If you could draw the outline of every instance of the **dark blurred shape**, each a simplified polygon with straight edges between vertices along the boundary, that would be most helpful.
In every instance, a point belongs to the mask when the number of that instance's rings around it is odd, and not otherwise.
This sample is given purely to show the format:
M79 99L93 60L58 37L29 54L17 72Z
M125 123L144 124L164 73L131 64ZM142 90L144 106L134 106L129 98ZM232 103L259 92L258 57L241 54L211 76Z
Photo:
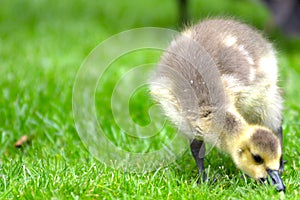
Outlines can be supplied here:
M176 0L178 1L179 11L179 22L180 26L183 26L187 24L189 16L188 18L188 0Z
M279 27L280 27L285 34L294 36L296 35L300 35L300 0L262 0L272 13L274 20Z

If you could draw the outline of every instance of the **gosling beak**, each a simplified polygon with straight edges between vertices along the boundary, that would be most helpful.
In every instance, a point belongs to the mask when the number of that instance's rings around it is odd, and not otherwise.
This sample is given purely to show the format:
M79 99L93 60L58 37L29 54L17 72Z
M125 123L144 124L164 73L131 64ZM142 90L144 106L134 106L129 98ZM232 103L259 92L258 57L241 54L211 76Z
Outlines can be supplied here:
M277 170L272 170L268 169L267 172L270 177L271 177L273 185L275 185L277 190L277 191L281 192L279 191L285 191L285 185L284 185L282 180L279 174L279 171Z

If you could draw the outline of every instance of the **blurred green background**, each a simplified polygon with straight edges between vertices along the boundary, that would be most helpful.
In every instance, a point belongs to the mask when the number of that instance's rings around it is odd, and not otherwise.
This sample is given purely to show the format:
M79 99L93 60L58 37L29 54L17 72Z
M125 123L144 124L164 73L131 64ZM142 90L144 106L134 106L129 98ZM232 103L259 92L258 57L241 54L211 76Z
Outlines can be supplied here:
M219 177L216 183L196 186L196 166L189 153L167 168L144 174L131 174L114 170L101 163L91 156L81 141L75 129L72 113L72 89L78 69L93 48L107 38L119 32L139 27L161 27L182 30L179 22L178 5L176 0L149 0L141 1L137 0L125 1L118 0L104 1L91 1L75 0L71 1L45 0L24 1L20 0L2 0L0 4L0 167L0 199L67 199L115 199L134 198L151 199L155 198L174 199L186 199L203 198L207 199L224 198L270 199L279 197L272 187L260 185L251 180L243 181L229 158L215 151L205 160L209 172ZM300 140L299 132L300 70L300 40L296 38L289 38L276 28L268 11L258 0L190 0L188 5L189 25L201 19L216 16L230 16L254 26L263 31L278 51L280 71L279 83L284 90L285 104L284 116L285 150L285 159L288 161L283 179L287 186L286 199L300 198L299 170ZM24 135L28 135L28 141L19 148L15 148L14 143Z

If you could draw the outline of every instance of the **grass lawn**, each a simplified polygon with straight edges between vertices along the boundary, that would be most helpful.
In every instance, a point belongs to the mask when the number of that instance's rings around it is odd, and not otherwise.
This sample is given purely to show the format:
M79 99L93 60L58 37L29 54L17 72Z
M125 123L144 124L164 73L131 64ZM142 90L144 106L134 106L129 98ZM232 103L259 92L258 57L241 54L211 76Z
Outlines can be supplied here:
M41 1L2 0L0 9L0 199L175 199L300 199L300 121L300 40L286 38L276 31L268 34L278 50L280 70L280 84L284 91L285 104L283 129L285 137L284 144L284 158L287 162L282 178L287 188L285 195L279 194L270 186L261 185L250 179L241 179L241 172L237 170L229 157L214 150L205 158L209 176L218 178L216 182L197 186L197 171L195 162L188 151L175 162L167 166L150 172L132 173L111 168L91 155L76 131L72 109L72 93L77 71L84 60L95 46L114 34L134 28L148 26L178 29L176 0L123 1L119 0L103 1L85 1L81 0L65 1ZM130 57L118 60L117 65L103 81L104 86L96 90L98 119L102 120L104 128L115 144L132 150L129 139L122 139L122 133L113 122L109 104L113 86L125 69L119 66L132 66L131 62L139 64L158 61L159 53L148 51L141 51ZM190 15L193 22L203 17L219 15L234 16L263 30L269 18L267 11L253 1L219 0L206 1L190 0ZM129 103L132 116L136 122L142 124L150 121L144 114L151 103L142 89ZM132 145L148 146L148 150L160 148L159 140ZM15 148L14 143L25 134L30 142L24 143L21 148ZM165 127L165 132L172 132L172 127ZM150 143L155 145L149 147Z

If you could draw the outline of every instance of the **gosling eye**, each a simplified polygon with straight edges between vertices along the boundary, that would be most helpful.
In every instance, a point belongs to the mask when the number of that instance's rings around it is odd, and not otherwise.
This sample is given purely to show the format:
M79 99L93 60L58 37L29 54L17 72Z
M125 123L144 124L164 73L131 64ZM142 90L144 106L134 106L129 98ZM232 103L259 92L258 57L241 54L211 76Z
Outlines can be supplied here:
M260 157L262 156L257 155L253 155L252 153L252 156L255 162L259 164L261 164L265 161Z

